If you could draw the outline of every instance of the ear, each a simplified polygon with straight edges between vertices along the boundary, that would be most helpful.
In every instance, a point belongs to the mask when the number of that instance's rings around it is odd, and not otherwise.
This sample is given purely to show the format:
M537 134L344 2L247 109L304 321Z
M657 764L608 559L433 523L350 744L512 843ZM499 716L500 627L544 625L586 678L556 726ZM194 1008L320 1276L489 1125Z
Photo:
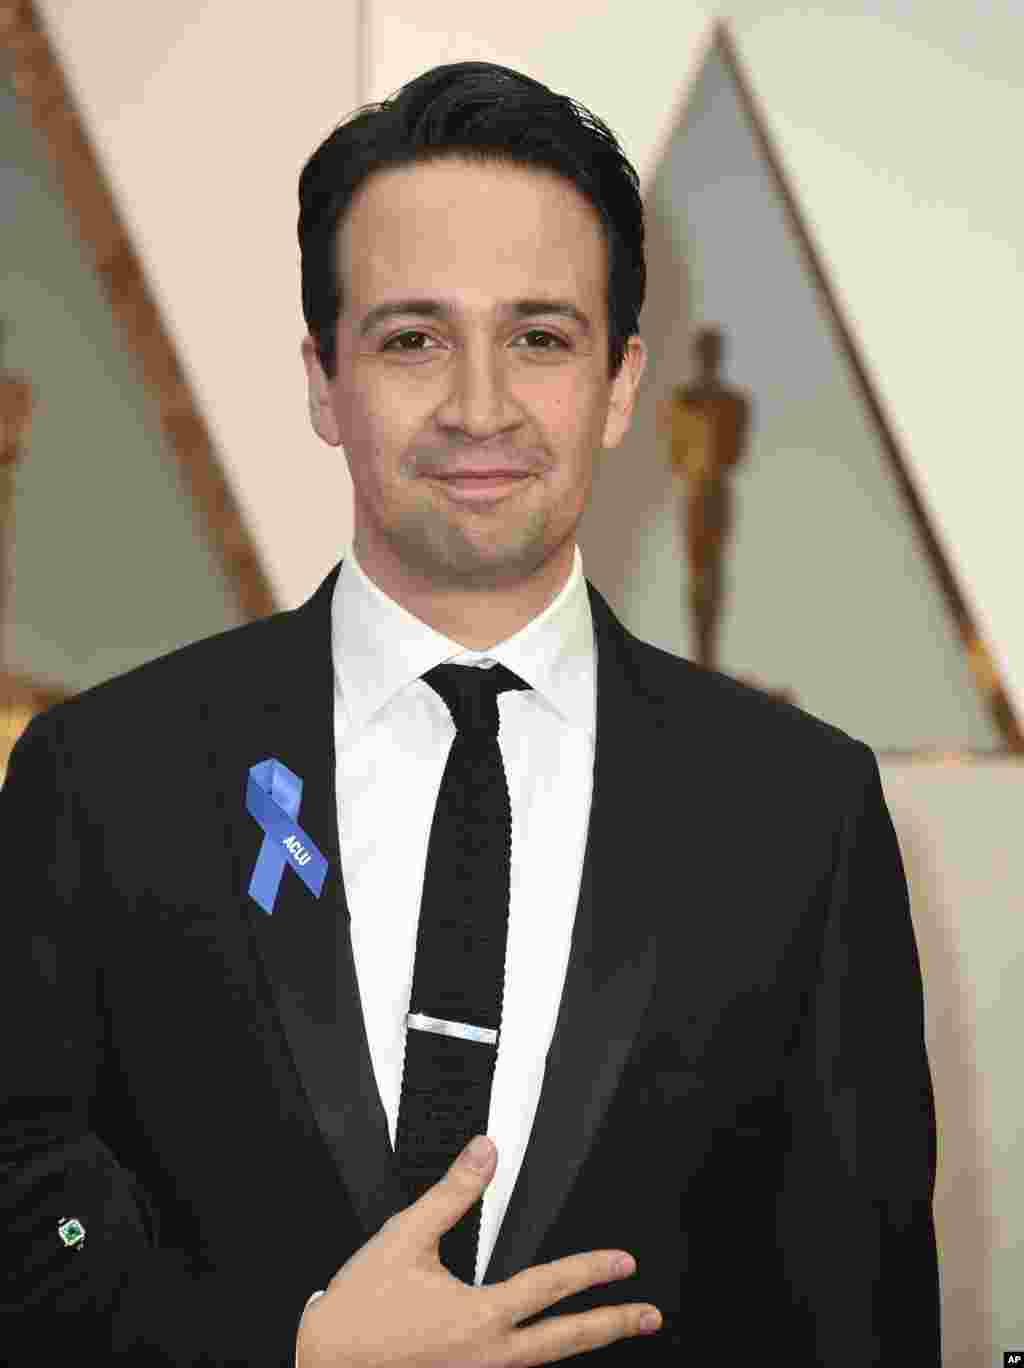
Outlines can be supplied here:
M648 353L645 343L637 334L628 339L621 366L612 384L602 446L607 449L618 447L631 424L639 383L646 366Z
M310 420L314 430L323 441L332 446L339 446L341 442L336 420L331 402L330 386L317 355L314 339L308 333L301 342L300 350L307 375L308 401Z

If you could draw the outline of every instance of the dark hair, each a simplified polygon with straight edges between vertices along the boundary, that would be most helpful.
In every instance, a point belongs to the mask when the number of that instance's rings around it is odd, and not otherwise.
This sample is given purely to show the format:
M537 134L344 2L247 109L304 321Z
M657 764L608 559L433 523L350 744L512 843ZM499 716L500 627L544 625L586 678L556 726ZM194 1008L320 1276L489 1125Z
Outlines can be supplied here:
M375 171L450 158L549 169L568 179L592 203L602 221L608 265L607 294L610 380L621 368L627 339L638 332L646 282L643 209L638 176L606 124L575 101L512 69L484 62L461 62L437 66L423 73L380 104L363 105L324 139L300 172L298 229L303 313L325 375L333 381L336 373L336 327L343 304L336 260L336 229L361 183Z

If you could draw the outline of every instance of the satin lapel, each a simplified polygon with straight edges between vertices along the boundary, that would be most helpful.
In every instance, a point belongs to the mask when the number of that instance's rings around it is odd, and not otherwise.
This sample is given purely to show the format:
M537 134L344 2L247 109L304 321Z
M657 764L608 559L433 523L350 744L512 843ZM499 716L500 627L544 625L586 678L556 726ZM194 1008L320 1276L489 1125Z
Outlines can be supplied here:
M490 1286L531 1265L573 1187L614 1094L654 986L656 962L656 917L664 911L660 897L637 898L635 869L657 867L665 858L664 834L657 829L658 795L651 792L650 775L663 769L663 737L651 708L636 705L644 681L629 678L633 654L623 629L597 591L587 581L597 650L597 717L593 795L580 892L565 983L532 1132L483 1281Z
M320 1132L337 1165L369 1238L404 1201L393 1165L385 1113L373 1073L354 964L337 829L331 645L331 602L340 561L306 604L258 625L247 679L239 679L221 710L210 708L209 751L218 781L226 847L233 862L232 878L243 934L257 949L301 1083ZM289 864L285 866L271 914L266 912L248 893L252 872L265 835L245 806L249 768L269 758L280 760L304 782L296 823L327 859L327 875L317 898Z

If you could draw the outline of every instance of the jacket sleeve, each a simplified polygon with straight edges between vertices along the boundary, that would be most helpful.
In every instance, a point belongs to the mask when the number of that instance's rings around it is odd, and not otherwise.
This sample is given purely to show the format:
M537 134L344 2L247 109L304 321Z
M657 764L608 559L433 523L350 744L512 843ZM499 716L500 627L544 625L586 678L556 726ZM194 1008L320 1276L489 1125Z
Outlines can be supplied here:
M257 1263L228 1271L197 1267L188 1251L160 1242L157 1204L90 1123L103 1044L102 973L91 932L103 910L103 889L85 876L97 838L74 781L63 735L63 712L73 701L34 718L15 744L0 797L5 903L0 923L0 1236L4 1277L0 1303L0 1360L57 1363L68 1357L149 1365L256 1365L260 1368L292 1368L304 1289L292 1287L286 1273ZM60 1223L74 1219L85 1238L66 1245L59 1232Z
M775 1208L777 1245L795 1319L804 1336L800 1345L778 1346L789 1364L835 1368L941 1368L939 1275L932 1207L937 1153L934 1099L925 1041L923 987L902 858L873 752L860 742L852 753L853 772L816 967L806 998L806 1014L787 1067L784 1110L787 1142Z

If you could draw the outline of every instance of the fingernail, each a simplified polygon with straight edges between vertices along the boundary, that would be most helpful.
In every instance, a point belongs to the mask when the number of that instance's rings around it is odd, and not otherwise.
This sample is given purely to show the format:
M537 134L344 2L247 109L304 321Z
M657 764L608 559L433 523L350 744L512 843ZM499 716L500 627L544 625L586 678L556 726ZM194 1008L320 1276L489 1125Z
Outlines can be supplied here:
M466 1149L466 1156L474 1168L481 1171L487 1167L491 1160L492 1150L490 1142L484 1136L477 1136Z

